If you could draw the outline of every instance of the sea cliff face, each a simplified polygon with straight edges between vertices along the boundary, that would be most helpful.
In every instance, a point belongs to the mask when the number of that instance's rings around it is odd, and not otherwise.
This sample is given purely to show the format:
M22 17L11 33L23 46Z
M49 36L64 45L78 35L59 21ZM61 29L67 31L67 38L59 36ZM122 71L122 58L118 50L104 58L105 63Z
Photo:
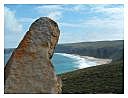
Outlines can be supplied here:
M74 43L66 44L61 44L56 47L56 52L62 53L77 54L81 55L82 56L89 56L99 58L112 59L112 61L118 61L123 59L124 53L124 44L123 40L116 40L114 41L105 41L89 42Z
M55 73L54 68L50 60L51 59L54 52L55 47L58 41L59 36L60 32L57 23L50 19L51 18L44 17L40 17L42 18L37 19L30 27L28 32L26 34L23 39L20 43L18 47L15 49L10 58L8 62L5 67L5 93L61 93L61 79L57 77Z

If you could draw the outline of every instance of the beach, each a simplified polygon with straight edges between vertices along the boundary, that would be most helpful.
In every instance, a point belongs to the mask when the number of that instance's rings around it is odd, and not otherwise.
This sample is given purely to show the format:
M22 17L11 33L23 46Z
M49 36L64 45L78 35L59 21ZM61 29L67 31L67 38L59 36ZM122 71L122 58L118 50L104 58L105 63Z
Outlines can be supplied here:
M79 69L90 67L99 65L108 64L112 62L112 59L109 59L97 58L89 56L83 56L76 54L71 54L69 55L73 55L74 58L78 58L76 59L80 61L78 61L79 63Z
M87 56L80 56L80 57L90 61L96 62L97 65L108 64L112 62L112 59L106 59L98 58Z
M75 68L77 69L81 69L94 66L105 64L107 64L111 63L112 59L106 59L98 58L87 56L82 56L77 54L73 54L61 53L54 53L57 54L62 55L71 59L74 59L75 61L75 66L76 64Z

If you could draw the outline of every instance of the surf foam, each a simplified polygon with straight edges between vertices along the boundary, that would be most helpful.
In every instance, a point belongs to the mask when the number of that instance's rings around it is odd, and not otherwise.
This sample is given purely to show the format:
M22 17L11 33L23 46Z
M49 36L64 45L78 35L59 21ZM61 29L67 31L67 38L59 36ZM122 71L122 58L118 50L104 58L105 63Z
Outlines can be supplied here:
M79 69L80 69L88 67L95 66L97 65L96 62L90 61L87 59L83 58L78 55L73 54L59 53L54 53L57 54L70 58L75 60L75 62L74 63L78 66L74 66Z

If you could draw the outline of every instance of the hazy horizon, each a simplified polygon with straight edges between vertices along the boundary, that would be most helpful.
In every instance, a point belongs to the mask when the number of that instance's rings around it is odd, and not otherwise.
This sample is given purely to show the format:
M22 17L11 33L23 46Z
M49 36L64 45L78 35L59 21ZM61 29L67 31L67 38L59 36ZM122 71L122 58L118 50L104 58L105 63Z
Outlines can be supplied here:
M75 42L73 43L59 43L56 45L68 44L81 43L83 42ZM123 39L121 40L101 40L104 41L125 41ZM4 47L4 49L11 49L16 48L18 47ZM100 41L85 41L88 42L102 42Z

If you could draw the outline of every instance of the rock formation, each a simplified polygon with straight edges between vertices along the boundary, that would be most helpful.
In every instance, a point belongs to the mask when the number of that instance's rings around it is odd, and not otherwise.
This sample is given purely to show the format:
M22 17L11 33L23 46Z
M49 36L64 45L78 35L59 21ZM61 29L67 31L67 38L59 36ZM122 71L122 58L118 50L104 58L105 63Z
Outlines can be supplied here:
M61 82L60 78L57 77L55 73L54 68L51 61L49 60L51 59L57 42L59 37L60 31L59 31L57 23L50 19L51 18L44 17L42 17L38 19L33 23L32 24L23 39L20 43L19 45L14 51L7 64L6 63L5 72L5 93L61 93Z

